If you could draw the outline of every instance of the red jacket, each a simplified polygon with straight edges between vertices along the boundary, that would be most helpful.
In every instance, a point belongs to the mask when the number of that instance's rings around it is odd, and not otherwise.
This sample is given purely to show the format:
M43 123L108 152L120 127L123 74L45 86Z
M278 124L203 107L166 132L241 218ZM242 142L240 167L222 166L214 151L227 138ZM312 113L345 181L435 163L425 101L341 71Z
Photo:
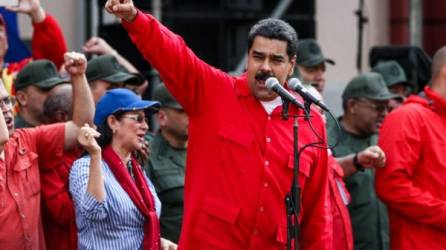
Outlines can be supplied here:
M74 250L78 249L77 238L77 229L75 219L75 211L73 202L68 190L68 179L70 170L73 162L80 156L81 150L77 149L69 152L64 152L61 160L49 162L40 167L41 190L42 198L42 217L45 240L47 250Z
M182 232L179 245L181 249L261 249L286 249L286 220L284 198L290 188L293 162L292 145L293 118L285 122L281 117L281 107L277 108L268 116L261 103L250 93L246 77L233 77L208 65L196 57L179 36L175 35L149 15L140 12L133 23L123 23L131 38L144 56L159 72L167 87L183 106L190 118L188 152L186 165L184 218ZM332 249L331 237L332 231L330 202L328 198L328 183L327 150L313 147L305 150L300 160L299 182L303 188L302 197L300 249ZM299 118L299 146L319 141L306 122ZM318 133L325 138L325 128L320 116L313 112L312 123ZM290 114L297 114L297 110L290 108Z
M330 155L328 160L328 164L330 168L329 183L330 181L330 198L332 203L333 227L333 250L353 250L353 238L352 227L349 213L347 205L351 200L350 195L345 185L343 180L344 174L342 167L337 163L334 157Z
M39 167L56 162L60 162L64 149L64 136L65 128L63 123L55 124L26 129L17 129L5 145L5 154L4 161L0 159L0 226L0 243L1 249L45 249L45 244L42 227L40 203L41 205L41 186L39 172Z
M380 132L379 146L385 151L387 159L386 167L378 170L376 176L376 186L378 195L388 206L390 225L391 248L396 250L403 249L445 249L446 243L446 100L427 86L425 89L426 99L416 96L410 97L405 104L388 115Z

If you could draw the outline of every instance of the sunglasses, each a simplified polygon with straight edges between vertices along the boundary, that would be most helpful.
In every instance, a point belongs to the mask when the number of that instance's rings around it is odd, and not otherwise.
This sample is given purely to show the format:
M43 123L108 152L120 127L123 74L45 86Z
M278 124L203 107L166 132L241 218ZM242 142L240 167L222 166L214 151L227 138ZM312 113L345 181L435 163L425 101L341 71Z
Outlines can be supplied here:
M385 103L380 103L378 104L369 102L369 101L362 99L358 99L357 98L358 102L365 104L363 105L365 106L380 113L384 112L384 111L388 110L388 105Z
M132 115L126 115L122 116L122 118L126 118L131 119L137 122L137 123L141 123L146 122L146 124L148 124L148 120L147 119L144 115L139 114L136 114Z

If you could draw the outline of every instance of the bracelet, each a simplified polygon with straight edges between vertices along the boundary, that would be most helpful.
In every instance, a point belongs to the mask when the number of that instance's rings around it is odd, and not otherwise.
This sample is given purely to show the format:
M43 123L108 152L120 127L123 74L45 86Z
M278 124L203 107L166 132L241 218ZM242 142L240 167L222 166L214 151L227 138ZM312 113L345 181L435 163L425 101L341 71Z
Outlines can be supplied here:
M359 171L363 172L364 171L364 167L359 163L358 157L358 153L356 152L353 158L353 164L355 168Z

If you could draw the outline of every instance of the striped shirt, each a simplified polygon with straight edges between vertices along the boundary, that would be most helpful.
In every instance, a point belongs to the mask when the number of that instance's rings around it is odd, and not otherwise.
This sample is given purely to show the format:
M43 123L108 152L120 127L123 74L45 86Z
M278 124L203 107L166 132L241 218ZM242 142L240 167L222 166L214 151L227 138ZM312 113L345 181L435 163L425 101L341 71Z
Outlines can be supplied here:
M104 202L97 201L87 190L89 174L90 156L86 156L74 162L69 177L69 189L74 202L76 213L76 220L78 231L79 249L93 249L97 250L106 249L122 250L127 249L131 250L142 249L142 244L144 236L144 226L147 218L140 212L126 192L117 181L107 163L102 160L102 166L105 188L105 198ZM156 194L154 187L147 177L146 178L155 202L156 211L159 218L161 208L161 204Z

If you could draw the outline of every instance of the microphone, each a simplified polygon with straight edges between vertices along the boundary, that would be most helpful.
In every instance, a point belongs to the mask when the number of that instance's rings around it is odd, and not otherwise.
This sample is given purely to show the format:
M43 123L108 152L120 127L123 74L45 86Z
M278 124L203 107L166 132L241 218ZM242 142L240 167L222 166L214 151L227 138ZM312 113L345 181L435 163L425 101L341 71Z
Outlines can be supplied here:
M295 91L305 100L311 103L314 103L325 111L329 112L328 107L318 98L308 91L308 89L304 87L298 78L292 78L288 80L288 88Z
M281 85L277 79L278 78L273 77L269 77L266 81L265 84L268 89L273 91L277 93L282 99L290 102L298 107L302 109L304 109L303 105L297 101L297 99Z

